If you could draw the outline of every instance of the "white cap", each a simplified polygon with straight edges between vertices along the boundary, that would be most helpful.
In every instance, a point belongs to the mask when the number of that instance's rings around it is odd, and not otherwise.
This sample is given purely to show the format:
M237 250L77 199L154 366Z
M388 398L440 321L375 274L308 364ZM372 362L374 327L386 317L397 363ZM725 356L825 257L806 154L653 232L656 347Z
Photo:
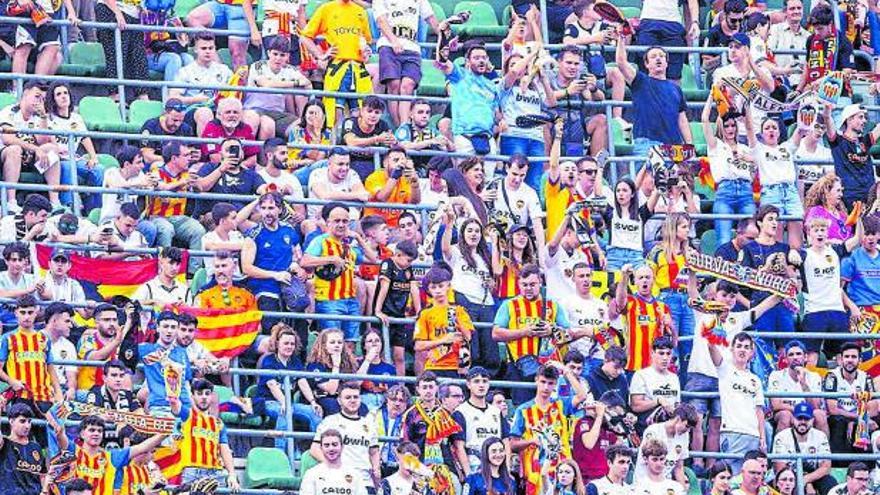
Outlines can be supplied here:
M859 104L852 104L845 106L839 117L839 123L838 128L842 129L847 120L852 117L860 113L866 112L865 108Z

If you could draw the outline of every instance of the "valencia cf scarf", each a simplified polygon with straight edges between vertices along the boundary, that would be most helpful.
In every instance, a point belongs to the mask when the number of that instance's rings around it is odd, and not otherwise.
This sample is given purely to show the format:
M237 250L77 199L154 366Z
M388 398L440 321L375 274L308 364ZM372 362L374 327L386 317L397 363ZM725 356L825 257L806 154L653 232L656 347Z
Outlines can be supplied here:
M825 73L836 70L836 63L838 44L837 38L834 36L823 39L813 36L810 41L809 49L807 55L807 70L805 76L807 83L811 83L817 81L827 74Z

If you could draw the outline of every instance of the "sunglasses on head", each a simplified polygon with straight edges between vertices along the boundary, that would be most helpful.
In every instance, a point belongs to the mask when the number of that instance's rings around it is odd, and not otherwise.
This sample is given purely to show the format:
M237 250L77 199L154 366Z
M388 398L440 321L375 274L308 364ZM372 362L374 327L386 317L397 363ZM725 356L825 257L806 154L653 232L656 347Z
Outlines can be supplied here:
M182 104L174 104L170 105L166 105L165 110L168 111L185 112L186 110L186 106Z

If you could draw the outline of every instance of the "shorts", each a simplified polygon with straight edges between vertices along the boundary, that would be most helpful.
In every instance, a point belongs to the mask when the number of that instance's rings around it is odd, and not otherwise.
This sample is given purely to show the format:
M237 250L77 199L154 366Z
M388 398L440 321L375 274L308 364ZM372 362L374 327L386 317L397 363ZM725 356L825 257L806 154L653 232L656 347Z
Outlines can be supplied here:
M30 24L18 25L15 32L14 46L17 48L26 45L36 46L40 50L51 45L60 45L60 27L55 23L49 23L39 27Z
M233 5L223 4L216 1L210 1L204 4L210 9L214 20L210 27L220 29L224 28L233 31L240 31L247 32L250 36L250 28L244 14L244 8L240 5ZM230 36L230 38L241 40L248 37L236 36Z
M360 316L361 311L359 301L355 298L349 298L340 300L326 301L315 301L315 314L352 316ZM344 335L345 341L357 341L361 338L360 331L361 322L357 321L327 320L318 320L318 325L320 330L325 330L330 328L341 329Z
M726 454L739 454L738 458L726 460L730 465L734 475L738 475L741 470L743 462L743 455L752 450L758 450L760 446L760 441L759 437L745 434L729 432L721 432L721 437L720 450Z
M805 314L802 321L802 330L806 332L829 333L850 333L849 318L847 312L831 310L829 311L820 311ZM805 339L804 341L808 352L818 352L822 346L823 339ZM825 350L833 356L842 343L842 341L834 339L827 339L825 342Z
M770 204L778 207L781 211L780 215L803 218L804 214L804 210L795 184L783 183L762 186L760 205Z
M688 373L688 378L684 390L686 392L717 392L718 388L718 379L698 373ZM719 398L704 398L700 397L687 400L700 414L705 416L708 412L710 417L717 418L721 417L721 406Z
M402 347L407 351L414 352L414 338L413 340L414 328L412 324L397 324L391 323L389 326L389 339L391 347Z
M286 131L291 124L298 119L298 116L292 113L281 112L273 110L266 110L255 108L245 109L247 110L251 110L262 116L268 117L275 121L276 127L276 137L286 138L287 135Z
M413 80L417 86L422 78L421 63L421 57L419 53L408 51L399 54L395 54L392 48L382 46L379 50L379 75L380 81L386 85L388 81L408 78Z
M637 44L645 46L676 47L685 47L685 36L686 32L684 26L676 22L651 19L642 19L637 34ZM668 53L668 65L666 74L668 79L677 80L681 79L685 57L685 53ZM639 67L644 70L641 52L639 55Z

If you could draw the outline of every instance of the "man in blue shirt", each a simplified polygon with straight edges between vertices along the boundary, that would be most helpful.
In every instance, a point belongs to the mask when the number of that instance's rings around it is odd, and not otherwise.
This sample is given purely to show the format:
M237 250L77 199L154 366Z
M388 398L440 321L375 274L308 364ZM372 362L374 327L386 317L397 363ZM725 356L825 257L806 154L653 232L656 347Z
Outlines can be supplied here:
M680 144L692 142L692 135L686 113L686 100L680 87L667 79L668 55L664 49L658 46L649 48L645 53L643 59L646 72L639 71L627 62L626 41L625 36L618 36L616 55L616 62L632 92L634 155L645 156L652 146L659 144Z
M493 138L495 131L496 113L499 109L501 96L500 87L487 76L493 71L486 48L481 44L475 43L467 46L465 68L458 67L450 60L440 61L441 69L446 76L451 92L452 130L456 152L481 155L497 153L497 146ZM486 180L491 179L495 175L494 162L485 165L493 169L486 169Z
M878 240L880 240L880 221L874 216L867 216L863 217L864 233L860 246L853 251L850 256L842 260L841 267L841 278L845 284L847 296L860 308L869 307L880 303L880 255L880 250L878 250ZM855 314L850 316L857 318L861 314Z
M147 387L147 398L145 402L151 415L156 416L178 415L181 410L191 406L190 393L188 384L192 378L192 369L185 349L177 346L178 317L170 311L162 311L157 318L157 343L139 343L138 351L144 371Z

